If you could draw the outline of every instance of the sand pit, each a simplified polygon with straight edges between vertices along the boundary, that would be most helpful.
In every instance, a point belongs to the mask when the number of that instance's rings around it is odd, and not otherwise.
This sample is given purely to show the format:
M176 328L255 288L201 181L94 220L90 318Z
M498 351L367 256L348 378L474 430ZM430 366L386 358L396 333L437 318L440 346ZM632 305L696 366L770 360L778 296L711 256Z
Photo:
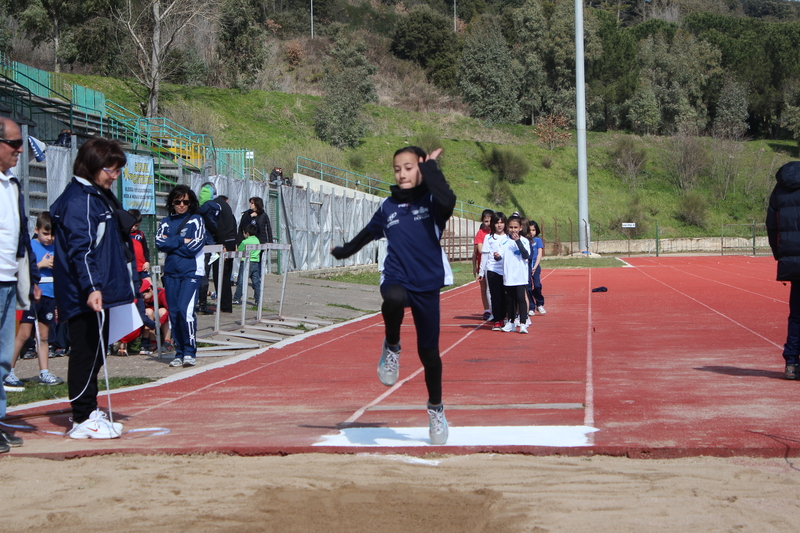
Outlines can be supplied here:
M107 456L61 461L6 456L2 460L3 505L0 514L6 531L107 532L265 532L392 533L426 531L441 533L488 532L663 532L796 531L800 520L800 468L793 459L695 458L668 460L636 460L607 457L534 457L518 455L431 456L422 459L403 456L297 454L284 457L186 456Z

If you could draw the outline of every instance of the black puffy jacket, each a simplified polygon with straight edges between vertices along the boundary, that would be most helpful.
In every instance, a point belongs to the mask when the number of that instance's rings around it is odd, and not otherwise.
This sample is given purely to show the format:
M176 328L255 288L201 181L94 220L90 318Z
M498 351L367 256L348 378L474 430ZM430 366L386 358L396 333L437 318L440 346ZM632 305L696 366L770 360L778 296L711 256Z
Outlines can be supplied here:
M782 281L793 281L800 280L800 162L789 162L781 167L776 174L777 183L770 197L766 220L766 224L769 242L774 258L778 261L777 280Z

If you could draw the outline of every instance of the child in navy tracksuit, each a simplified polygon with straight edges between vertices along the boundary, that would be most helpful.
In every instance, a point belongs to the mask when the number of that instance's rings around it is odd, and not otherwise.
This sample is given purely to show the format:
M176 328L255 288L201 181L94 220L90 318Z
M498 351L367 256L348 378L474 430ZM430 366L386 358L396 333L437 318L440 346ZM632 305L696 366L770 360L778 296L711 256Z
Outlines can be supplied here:
M196 319L195 306L201 281L204 275L204 258L203 249L206 233L203 218L197 214L199 206L195 193L185 185L178 185L168 194L167 205L170 215L161 220L156 235L156 245L159 251L165 252L166 256L164 267L163 284L167 295L173 342L176 352L175 359L169 364L173 367L196 365Z
M352 240L341 247L332 248L332 254L338 259L348 258L374 239L385 237L388 242L387 253L381 278L382 309L385 325L385 337L378 367L379 378L384 385L393 386L399 375L400 329L406 307L410 307L416 328L419 357L424 367L428 398L427 406L430 424L430 439L433 444L445 444L449 434L441 397L442 366L439 351L440 310L439 291L443 286L452 284L452 272L440 243L441 236L455 206L456 198L435 162L442 149L435 150L428 156L421 148L409 146L396 151L393 161L396 185L391 187L391 197L384 199L369 224Z

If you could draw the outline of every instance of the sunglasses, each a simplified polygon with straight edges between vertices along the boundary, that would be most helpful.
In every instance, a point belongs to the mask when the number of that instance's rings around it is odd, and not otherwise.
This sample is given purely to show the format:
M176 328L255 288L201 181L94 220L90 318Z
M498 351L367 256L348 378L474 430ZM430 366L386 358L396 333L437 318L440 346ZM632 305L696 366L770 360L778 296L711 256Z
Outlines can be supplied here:
M22 147L23 143L23 139L12 139L12 140L0 138L0 142L4 143L10 146L11 148L16 150Z
M181 200L175 200L173 201L173 205L176 206L182 205L189 206L191 202L192 201L188 199L185 199Z

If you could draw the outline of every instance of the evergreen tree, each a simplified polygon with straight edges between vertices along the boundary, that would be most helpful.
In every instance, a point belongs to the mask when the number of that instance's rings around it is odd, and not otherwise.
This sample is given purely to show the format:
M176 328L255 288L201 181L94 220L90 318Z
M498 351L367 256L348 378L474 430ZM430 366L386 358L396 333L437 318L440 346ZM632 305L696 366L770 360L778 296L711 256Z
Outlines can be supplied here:
M220 58L224 61L228 81L235 87L248 87L254 83L256 75L263 67L266 57L267 20L264 3L257 0L224 0L221 6L219 22L220 30L218 34L219 42L218 49Z
M724 85L717 103L716 114L714 121L714 132L717 136L728 139L740 139L748 129L747 120L749 116L748 111L748 105L745 87L734 79L728 79Z
M366 124L362 116L363 106L367 103L377 101L377 95L372 76L377 69L367 61L365 54L367 48L363 42L349 42L342 36L336 42L326 65L323 81L324 97L314 117L315 130L320 139L340 148L356 146L366 131Z
M520 119L520 111L517 99L518 89L518 79L512 66L511 56L507 44L494 20L483 16L471 23L458 66L458 85L465 102L470 106L471 115L491 123L514 123Z
M457 46L456 37L453 31L452 19L434 10L427 5L419 5L412 8L408 15L399 20L392 36L390 50L397 58L413 60L425 70L429 81L443 88L453 88L456 73L454 67L457 56Z
M628 102L628 111L627 118L633 129L636 133L653 134L658 132L661 121L661 115L658 102L650 82L647 78L643 78L638 89Z
M543 46L547 30L546 21L544 17L538 0L526 0L525 4L511 13L515 36L517 40L512 50L514 59L518 65L520 82L519 89L519 104L522 115L529 118L531 124L535 124L535 116L540 110L543 100L543 95L546 90L546 74L543 58Z

